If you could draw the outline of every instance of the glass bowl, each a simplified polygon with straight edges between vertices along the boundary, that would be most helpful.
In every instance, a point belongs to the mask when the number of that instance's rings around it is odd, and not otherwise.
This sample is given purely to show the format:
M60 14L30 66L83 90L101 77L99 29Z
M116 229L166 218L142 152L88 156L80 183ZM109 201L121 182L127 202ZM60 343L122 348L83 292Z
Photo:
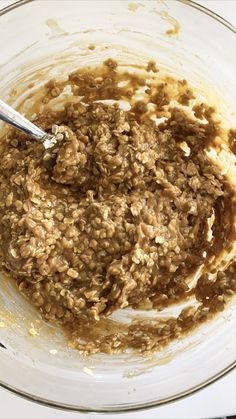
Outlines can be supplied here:
M185 1L141 1L137 2L121 1L59 1L55 0L39 1L24 0L2 10L0 14L0 97L15 106L27 95L45 81L88 63L95 64L109 57L117 58L120 62L142 64L153 58L161 67L174 76L187 79L205 100L217 105L225 122L229 124L235 121L236 99L235 57L236 31L232 26L221 18L193 2ZM67 346L62 331L42 321L37 312L17 291L11 282L2 277L0 285L0 340L2 344L0 351L0 385L18 394L40 403L73 410L105 412L127 411L155 406L178 399L203 387L219 378L236 365L236 304L232 304L219 316L182 340L174 342L167 348L151 356L143 357L131 354L109 356L101 354L86 358ZM26 113L30 111L30 101L25 101L22 111ZM88 44L97 44L96 50L88 50ZM132 315L131 311L123 310L122 316ZM29 334L30 330L36 331L36 335Z

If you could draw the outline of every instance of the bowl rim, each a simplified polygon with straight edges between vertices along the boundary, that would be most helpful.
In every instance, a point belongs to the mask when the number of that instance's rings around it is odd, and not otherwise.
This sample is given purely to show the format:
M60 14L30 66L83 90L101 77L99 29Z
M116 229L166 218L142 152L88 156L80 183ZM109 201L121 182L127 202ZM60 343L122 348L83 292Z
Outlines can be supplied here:
M219 379L225 376L234 369L236 368L236 358L235 361L218 373L201 383L191 388L173 396L167 397L162 400L144 403L140 405L133 405L124 408L121 406L110 407L109 409L91 409L78 406L73 406L63 403L55 402L39 397L33 395L7 384L0 379L0 387L24 399L41 405L45 407L55 408L59 410L80 412L83 413L96 413L105 414L126 413L145 410L148 410L171 403L192 395L217 381ZM236 27L230 23L230 22L201 4L199 4L192 0L177 0L178 2L197 10L208 16L224 26L236 35ZM19 0L1 9L0 10L0 17L16 9L34 1L35 0ZM5 347L1 348L0 349L5 350Z

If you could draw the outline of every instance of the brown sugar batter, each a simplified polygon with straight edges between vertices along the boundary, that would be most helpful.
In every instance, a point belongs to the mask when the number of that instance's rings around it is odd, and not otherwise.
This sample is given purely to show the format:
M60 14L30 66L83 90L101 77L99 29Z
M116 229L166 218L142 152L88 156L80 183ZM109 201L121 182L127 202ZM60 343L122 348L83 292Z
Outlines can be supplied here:
M208 156L207 150L221 132L214 109L196 101L193 93L185 80L178 81L168 78L163 83L158 78L158 70L154 62L148 63L146 77L120 71L116 62L110 59L96 69L82 69L70 74L65 81L50 81L42 90L43 109L37 113L36 124L57 136L58 144L48 156L42 145L11 129L0 144L1 161L0 172L0 267L16 281L20 291L38 308L45 319L63 325L69 335L70 344L85 353L124 351L131 348L144 352L157 350L172 340L185 334L223 308L229 297L236 292L235 268L233 264L215 273L210 267L210 259L230 247L234 231L231 221L233 212L233 193L226 179ZM187 301L194 296L198 306L187 306L176 318L172 317L165 320L138 320L127 325L109 320L108 316L119 308L162 309L180 301ZM61 111L54 111L51 105L69 86L70 94ZM195 286L191 286L189 279L201 266L205 266ZM126 108L122 107L121 101L126 102Z

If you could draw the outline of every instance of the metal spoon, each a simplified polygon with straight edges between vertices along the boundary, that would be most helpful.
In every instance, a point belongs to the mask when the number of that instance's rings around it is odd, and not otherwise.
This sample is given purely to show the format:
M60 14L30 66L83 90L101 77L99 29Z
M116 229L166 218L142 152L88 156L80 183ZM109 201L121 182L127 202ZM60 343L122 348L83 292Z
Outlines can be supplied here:
M41 141L46 149L52 148L57 142L55 136L50 134L46 133L27 119L11 107L1 100L0 101L0 120L1 120L7 123L29 135L34 138Z

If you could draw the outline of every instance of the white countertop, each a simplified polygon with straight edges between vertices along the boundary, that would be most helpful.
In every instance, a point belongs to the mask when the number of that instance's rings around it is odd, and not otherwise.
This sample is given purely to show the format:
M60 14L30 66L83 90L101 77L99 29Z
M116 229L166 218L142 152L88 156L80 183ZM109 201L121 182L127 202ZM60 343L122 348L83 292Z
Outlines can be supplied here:
M71 419L75 418L82 419L90 419L96 417L110 419L137 419L141 418L156 419L195 419L225 416L236 415L236 369L232 371L215 383L200 391L179 401L171 403L162 407L155 408L145 411L126 414L105 415L85 414L63 411L42 406L28 401L14 395L6 390L0 389L0 419L52 419L56 418L65 419ZM203 0L197 2L212 10L226 19L236 26L236 0ZM0 0L0 9L14 2L15 1Z

